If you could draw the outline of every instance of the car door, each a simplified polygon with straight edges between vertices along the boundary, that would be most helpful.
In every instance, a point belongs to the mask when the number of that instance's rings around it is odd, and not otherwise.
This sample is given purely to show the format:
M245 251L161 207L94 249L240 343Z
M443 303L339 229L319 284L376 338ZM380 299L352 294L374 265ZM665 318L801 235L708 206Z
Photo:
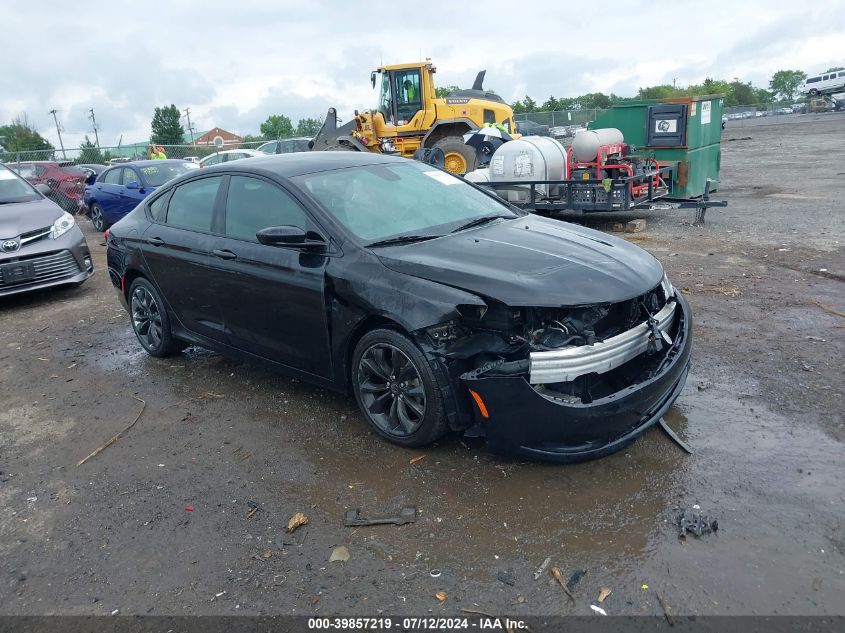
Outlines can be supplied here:
M231 344L240 349L303 371L323 377L331 377L331 368L325 296L325 268L331 255L296 248L262 245L255 238L256 231L273 226L293 225L308 231L318 228L298 200L278 184L258 177L231 174L228 182L223 217L223 236L216 239L210 265L224 274L214 274L215 290Z
M134 209L150 192L146 187L143 179L140 173L131 167L124 167L122 171L122 186L119 194L121 214L125 215ZM127 185L132 182L136 183L137 187L131 188Z
M120 201L119 194L122 187L121 183L122 171L122 167L116 167L106 171L98 178L93 187L94 191L94 199L100 206L103 211L105 219L110 223L116 222L120 217Z
M209 258L213 243L217 238L212 233L215 211L221 203L219 199L223 177L218 175L191 180L175 188L172 192L154 200L149 208L153 221L144 233L141 243L142 254L155 283L177 319L188 330L222 343L226 342L223 321L209 278Z

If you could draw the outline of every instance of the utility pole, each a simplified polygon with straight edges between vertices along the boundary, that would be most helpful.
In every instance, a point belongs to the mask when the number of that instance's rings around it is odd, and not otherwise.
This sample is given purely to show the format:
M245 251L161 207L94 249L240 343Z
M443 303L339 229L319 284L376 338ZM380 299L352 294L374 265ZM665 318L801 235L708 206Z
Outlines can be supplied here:
M194 131L191 124L190 117L190 109L186 107L185 111L185 115L187 120L192 145L194 142Z
M678 78L674 77L673 80L673 91L676 87L676 79Z
M96 147L99 149L98 128L96 122L93 107L89 110L90 114L89 118L90 118L92 122L93 129L95 136Z
M59 123L57 117L57 111L55 108L48 112L53 115L57 131L59 141L63 156L65 160L67 159L66 154L61 135L61 131Z

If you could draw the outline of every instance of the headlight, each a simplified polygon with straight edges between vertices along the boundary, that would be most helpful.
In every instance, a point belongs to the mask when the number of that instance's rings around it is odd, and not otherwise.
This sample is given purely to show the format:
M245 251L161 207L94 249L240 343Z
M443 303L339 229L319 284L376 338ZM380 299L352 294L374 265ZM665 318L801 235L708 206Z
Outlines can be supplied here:
M665 297L667 301L674 296L675 291L665 272L661 282L661 286L663 290Z
M61 217L54 222L51 228L50 236L52 239L56 239L72 228L75 224L74 218L71 214L64 212Z

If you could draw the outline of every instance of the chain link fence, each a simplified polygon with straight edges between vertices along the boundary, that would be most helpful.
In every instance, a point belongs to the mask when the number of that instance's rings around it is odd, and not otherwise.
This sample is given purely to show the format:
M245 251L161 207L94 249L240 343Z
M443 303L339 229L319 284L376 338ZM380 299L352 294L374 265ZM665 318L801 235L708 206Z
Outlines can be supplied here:
M524 134L538 134L551 136L559 140L563 140L574 136L576 132L584 128L606 110L600 109L578 109L574 110L540 111L527 113L514 114L514 119L517 123L520 132Z
M150 143L137 143L129 145L73 148L18 151L10 150L0 151L0 162L10 164L49 161L75 165L86 164L108 165L150 158ZM179 159L197 162L209 156L223 152L248 150L255 151L267 141L256 142L238 142L220 146L191 144L167 145L160 145L167 159Z

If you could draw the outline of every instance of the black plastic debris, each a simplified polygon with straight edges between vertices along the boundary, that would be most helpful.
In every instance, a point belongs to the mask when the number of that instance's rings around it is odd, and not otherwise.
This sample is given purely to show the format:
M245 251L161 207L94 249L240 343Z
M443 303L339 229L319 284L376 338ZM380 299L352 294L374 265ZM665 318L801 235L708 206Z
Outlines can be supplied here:
M580 569L573 572L567 582L567 586L570 591L574 591L578 584L582 578L587 573L586 570Z
M516 577L513 568L509 568L506 570L499 570L497 573L497 580L509 586L514 586L516 583Z
M718 521L711 516L703 513L697 508L686 508L677 516L677 524L679 531L679 538L685 538L688 532L697 538L711 532L715 533L718 529Z

